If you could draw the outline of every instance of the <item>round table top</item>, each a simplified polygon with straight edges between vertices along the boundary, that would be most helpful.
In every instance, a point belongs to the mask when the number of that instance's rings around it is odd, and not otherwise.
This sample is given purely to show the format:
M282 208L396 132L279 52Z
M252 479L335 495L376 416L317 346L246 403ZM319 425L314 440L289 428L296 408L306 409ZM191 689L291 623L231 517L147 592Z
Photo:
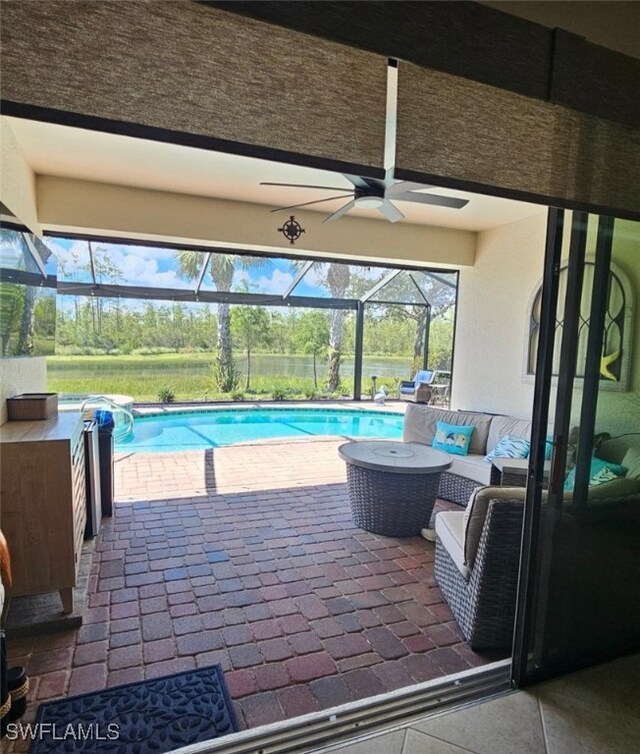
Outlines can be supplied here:
M449 454L426 445L415 443L406 443L399 441L377 440L369 441L356 441L345 443L339 447L338 452L342 459L353 465L377 471L387 471L404 474L425 474L441 472L450 466L452 459Z

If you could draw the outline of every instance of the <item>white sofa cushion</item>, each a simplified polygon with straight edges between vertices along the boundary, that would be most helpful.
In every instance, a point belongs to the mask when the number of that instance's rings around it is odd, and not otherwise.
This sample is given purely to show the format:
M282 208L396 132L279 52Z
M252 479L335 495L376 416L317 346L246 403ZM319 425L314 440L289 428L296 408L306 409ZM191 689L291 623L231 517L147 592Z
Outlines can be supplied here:
M453 560L458 569L464 578L468 580L470 573L464 562L463 540L464 530L464 511L445 511L437 514L435 521L435 530L443 545Z
M503 437L508 435L520 439L524 439L530 441L531 433L531 422L528 420L519 419L509 416L493 416L490 424L487 441L487 453L490 453L498 444Z
M487 414L471 412L452 411L422 404L412 404L407 407L403 428L403 442L413 442L431 445L436 432L437 421L441 421L449 424L466 426L473 425L474 429L469 446L469 453L485 456L487 449L487 439L492 416Z
M447 472L468 478L476 482L480 485L490 485L491 472L492 466L484 461L484 456L480 455L468 455L466 456L452 456L452 462L447 471Z
M524 502L526 490L524 487L479 487L471 494L468 506L462 514L464 518L463 550L464 554L463 562L465 567L470 570L473 568L490 500L516 500Z
M626 476L631 479L640 479L640 449L631 446L627 451L622 461L622 465L627 469Z

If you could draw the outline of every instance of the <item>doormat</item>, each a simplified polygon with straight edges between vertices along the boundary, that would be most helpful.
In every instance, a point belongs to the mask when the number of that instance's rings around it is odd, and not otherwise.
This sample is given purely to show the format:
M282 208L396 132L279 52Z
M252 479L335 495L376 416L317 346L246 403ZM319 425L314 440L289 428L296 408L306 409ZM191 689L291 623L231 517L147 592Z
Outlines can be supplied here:
M30 750L31 754L61 754L73 751L91 754L162 754L184 746L230 734L239 729L221 666L213 666L135 683L126 684L95 692L41 704L38 711L34 736Z

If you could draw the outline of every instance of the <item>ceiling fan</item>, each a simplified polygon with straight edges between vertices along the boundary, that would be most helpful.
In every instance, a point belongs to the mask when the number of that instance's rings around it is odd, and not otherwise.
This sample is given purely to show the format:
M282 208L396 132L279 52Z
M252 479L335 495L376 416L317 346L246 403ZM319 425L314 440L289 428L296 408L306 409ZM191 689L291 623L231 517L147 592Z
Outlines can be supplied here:
M394 173L396 143L398 74L397 64L390 62L387 71L387 89L384 155L385 178L381 180L344 173L343 177L353 186L349 188L300 184L262 182L260 185L266 185L342 192L338 195L300 203L290 206L276 208L270 212L276 212L295 209L338 199L349 199L338 210L328 215L323 222L327 223L336 221L355 207L375 209L390 222L395 223L405 218L394 202L408 202L439 206L455 209L461 209L468 204L468 200L419 192L436 187L418 183L394 180Z
M265 185L334 191L341 191L339 195L278 208L270 211L275 212L289 210L339 199L347 199L348 195L353 196L337 210L326 217L323 223L334 222L346 214L354 207L376 209L391 223L404 219L403 213L395 206L394 202L409 202L441 206L459 210L468 204L467 200L435 194L418 193L419 189L434 188L425 184L401 181L397 182L391 179L379 180L348 174L343 174L348 181L353 184L353 188L336 187L281 183L263 182L259 185Z

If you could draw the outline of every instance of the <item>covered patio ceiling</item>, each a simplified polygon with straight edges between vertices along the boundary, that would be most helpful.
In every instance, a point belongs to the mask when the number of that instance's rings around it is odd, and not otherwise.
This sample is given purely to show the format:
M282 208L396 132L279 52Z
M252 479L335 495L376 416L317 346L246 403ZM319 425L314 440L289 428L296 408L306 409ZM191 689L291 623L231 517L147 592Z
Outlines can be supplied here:
M331 187L343 186L346 191L354 187L343 175L327 171L243 156L210 151L53 124L2 116L15 136L29 166L37 176L55 177L193 196L213 198L265 206L270 208L283 207L330 196L331 191L262 185L266 182L290 183ZM540 207L527 203L444 188L425 187L424 192L470 201L461 211L446 207L402 202L403 224L424 225L478 232L540 212ZM338 209L345 200L340 199L305 208L313 212L327 214ZM383 221L375 209L354 207L348 215Z

